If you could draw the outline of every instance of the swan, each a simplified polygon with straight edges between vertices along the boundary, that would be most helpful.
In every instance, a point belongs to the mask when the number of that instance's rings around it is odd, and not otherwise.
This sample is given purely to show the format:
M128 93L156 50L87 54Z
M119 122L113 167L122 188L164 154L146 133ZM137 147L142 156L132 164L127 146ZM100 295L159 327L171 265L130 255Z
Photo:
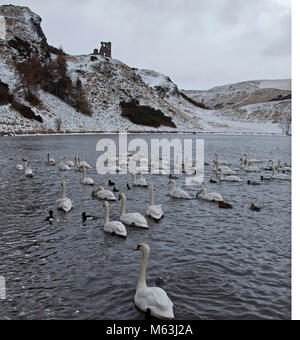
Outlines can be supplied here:
M275 169L273 166L272 175L272 179L281 180L291 180L291 176L288 175L283 173L281 174L275 174Z
M202 194L201 198L208 201L217 202L223 202L224 200L221 194L216 192L214 192L208 193L206 188L199 189L196 195L197 198L203 191L203 196Z
M84 167L89 169L93 167L85 161L81 161L79 156L76 157L78 157L78 161L79 165L77 166L82 167Z
M125 212L126 208L126 196L124 193L120 193L119 198L119 200L122 200L121 212L120 216L120 220L123 224L136 227L144 228L148 229L147 221L146 220L141 214L136 212L134 213L127 213Z
M150 186L150 204L148 209L146 212L146 216L148 216L152 218L157 221L164 217L164 213L162 209L161 205L155 205L154 202L154 194L155 188L152 184L152 186Z
M24 167L25 171L25 175L28 177L34 177L35 174L34 174L33 170L29 167L28 166L28 161L25 161L25 169Z
M56 164L55 160L52 158L50 158L50 154L48 152L47 154L47 165L50 166L55 166Z
M189 199L191 198L189 194L182 189L177 187L176 188L176 184L175 180L170 180L168 184L172 184L173 186L170 193L170 196L174 198Z
M215 157L215 161L219 163L221 165L228 165L230 164L226 161L222 160L220 162L219 157L219 156L216 152Z
M19 163L21 159L19 158L18 157L18 161L16 165L16 169L20 171L23 171L24 169L23 165L20 163Z
M100 187L92 192L92 195L97 197L98 198L102 200L116 201L117 200L115 196L111 191L107 190L100 186Z
M64 162L62 157L60 157L60 160L59 167L61 171L67 171L71 170L71 167L69 166Z
M203 177L199 176L194 176L196 177L186 177L186 180L185 178L186 185L201 185L203 182Z
M213 167L213 171L215 171L217 173L223 171L223 174L226 175L234 175L237 173L234 170L230 169L231 168L227 166L219 167L219 165L218 161L215 160L213 164L214 164Z
M62 210L66 212L69 212L73 207L73 203L70 199L65 196L66 194L66 182L64 181L63 180L61 184L62 188L62 197L61 199L57 201L58 205L58 209Z
M243 180L237 176L232 175L224 177L223 174L223 173L221 170L220 176L220 180L222 181L237 182L242 182Z
M264 161L262 160L252 159L248 160L248 155L246 154L242 155L245 157L244 164L246 165L248 162L252 164L253 163L261 163Z
M286 171L291 172L291 167L286 166L282 167L284 166L281 166L281 164L280 160L278 160L278 164L277 169L284 172Z
M109 203L106 201L104 202L105 212L104 231L113 235L117 235L125 238L127 237L127 233L126 228L122 222L118 221L109 221Z
M249 161L247 161L247 163L244 167L243 169L248 172L261 172L261 169L255 166L251 165Z
M136 288L136 292L134 298L135 305L141 310L149 314L154 317L159 319L170 320L174 318L173 308L173 304L169 297L163 289L159 287L148 287L146 283L146 271L147 261L149 257L150 253L150 246L144 243L140 243L135 250L141 250L143 255L140 270Z
M263 170L268 171L272 171L273 167L274 167L274 163L273 160L269 160L269 165L265 167L265 169Z
M143 178L136 179L136 172L133 172L133 185L135 186L144 187L148 187L147 181Z
M75 166L74 162L71 161L67 159L67 156L64 156L64 160L65 164L66 164L70 167L74 167Z
M94 180L88 177L86 177L86 169L84 166L83 170L84 168L84 173L83 178L81 182L82 184L87 185L94 185Z

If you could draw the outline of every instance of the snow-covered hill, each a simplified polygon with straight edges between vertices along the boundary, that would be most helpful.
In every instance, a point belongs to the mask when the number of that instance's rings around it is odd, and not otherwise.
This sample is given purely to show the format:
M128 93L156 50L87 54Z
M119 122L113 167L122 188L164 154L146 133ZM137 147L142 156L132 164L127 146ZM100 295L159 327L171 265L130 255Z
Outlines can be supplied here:
M0 20L5 23L5 29L0 38L0 134L75 132L114 132L122 130L131 131L166 131L179 132L183 131L255 133L281 133L280 121L291 115L291 100L284 98L291 94L289 81L253 81L219 87L206 91L180 91L170 78L153 70L139 70L131 68L118 60L93 55L72 56L64 55L67 71L63 71L69 83L65 87L70 91L58 96L53 89L62 85L53 64L58 63L59 51L48 44L40 25L42 19L28 8L8 5L0 7ZM122 115L121 102L134 102L140 107L146 107L148 111L138 111L133 113L135 120L140 112L149 112L148 108L154 108L161 115L172 121L172 127L161 124L159 127L141 125L127 116ZM54 70L49 75L54 83L42 86L42 80L31 79L29 74L20 72L21 63L37 66L43 70ZM83 114L72 103L73 89L79 86L86 101L90 114ZM27 108L24 115L16 110L20 105ZM38 99L36 103L27 94L33 92Z

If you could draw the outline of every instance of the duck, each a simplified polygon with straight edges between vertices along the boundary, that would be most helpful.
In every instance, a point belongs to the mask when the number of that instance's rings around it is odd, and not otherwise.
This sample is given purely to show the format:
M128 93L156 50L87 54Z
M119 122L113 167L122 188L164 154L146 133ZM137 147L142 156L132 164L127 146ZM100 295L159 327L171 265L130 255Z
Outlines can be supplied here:
M119 192L119 191L115 186L113 189L113 192Z
M233 207L232 205L226 202L219 202L218 204L219 208L226 209L232 209Z
M92 195L102 200L115 201L117 201L117 199L114 194L110 191L109 190L105 190L101 185L100 187L92 192Z
M178 177L170 174L168 177L170 180L174 179L174 180L178 179Z
M203 192L203 195L201 197L202 199L213 202L223 202L224 200L221 194L217 192L214 192L208 193L206 188L202 188L197 191L196 198Z
M62 210L67 213L71 211L73 208L73 203L70 199L65 196L66 194L66 183L64 180L61 182L62 190L62 197L61 199L57 201L58 205L58 209Z
M130 226L148 229L148 225L146 220L141 214L137 212L131 213L126 213L126 196L124 193L120 193L119 198L119 200L122 200L122 203L120 217L120 221L124 224Z
M111 186L115 186L115 183L110 180L109 179L108 185Z
M175 180L172 180L167 183L172 185L171 193L170 191L170 196L174 198L187 199L191 199L190 195L185 191L182 189L178 187L176 187L176 183Z
M104 231L113 235L117 235L122 237L126 239L127 235L127 231L125 226L122 222L118 221L109 221L109 204L106 200L104 203L105 211L104 230L103 228Z
M97 220L98 218L94 216L90 215L87 215L86 212L83 212L82 215L82 221L85 222L88 220Z
M259 212L260 211L260 207L258 207L253 204L251 204L250 208L252 211L256 211Z
M266 171L272 171L273 167L274 167L274 163L273 160L269 160L269 165L268 165L263 169Z
M28 166L28 161L25 161L25 169L24 167L25 171L25 175L26 177L30 177L33 178L35 174L34 175L34 171Z
M247 183L249 185L257 186L261 184L260 183L253 181L248 180Z
M210 179L209 183L214 184L219 182L213 179Z
M147 262L149 258L150 253L150 249L149 245L145 243L141 243L134 249L137 251L142 251L142 260L139 274L134 298L134 302L137 308L151 316L159 319L166 320L170 320L174 319L173 303L172 302L165 291L159 287L148 287L146 281L146 272Z
M44 220L50 223L51 225L54 220L53 211L51 210L49 210L48 215L50 216L46 216L48 217Z
M133 186L144 187L148 187L147 181L143 178L141 178L137 179L136 176L136 172L133 172Z
M154 194L155 188L152 184L150 187L150 204L146 212L146 216L150 217L156 221L158 221L165 216L161 205L155 205L154 200Z
M81 183L85 185L94 185L94 180L88 177L86 177L86 169L87 168L83 167L83 171L84 171L83 177Z
M272 180L272 178L271 177L267 177L261 176L260 179L261 181Z
M132 189L128 183L127 184L127 190L132 190Z
M52 158L51 158L49 153L47 153L47 165L50 166L55 166L56 164L55 160Z

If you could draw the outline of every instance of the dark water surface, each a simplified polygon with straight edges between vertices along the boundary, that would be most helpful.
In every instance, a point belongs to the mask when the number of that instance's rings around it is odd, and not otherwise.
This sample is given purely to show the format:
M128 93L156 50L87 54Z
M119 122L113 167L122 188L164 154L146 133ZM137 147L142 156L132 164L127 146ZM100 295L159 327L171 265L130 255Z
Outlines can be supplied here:
M210 191L219 191L226 201L233 205L233 210L220 210L216 204L195 198L197 187L184 188L194 196L191 201L173 200L167 195L170 189L167 176L145 176L148 182L156 186L155 198L157 203L162 203L166 216L159 224L149 220L149 231L127 227L128 235L126 240L104 233L102 228L104 213L103 203L90 197L92 188L80 184L82 174L74 171L62 172L56 167L48 167L45 162L47 151L58 161L60 155L67 155L72 161L76 153L94 166L87 174L99 185L107 186L108 179L115 181L119 189L125 190L126 184L133 182L130 175L98 175L95 167L97 158L96 145L101 136L39 136L33 137L0 137L0 274L6 278L7 299L0 302L0 319L144 319L145 315L135 308L133 300L142 253L132 251L139 242L146 242L152 248L147 270L147 281L149 286L159 286L166 290L173 302L175 319L291 319L291 183L287 181L268 181L259 186L248 186L245 181L240 184L227 183L209 184L209 178L215 178L210 166L206 166L204 186ZM233 163L232 167L237 169L242 153L248 153L248 158L281 160L290 164L290 154L291 141L290 137L256 136L203 135L198 137L205 139L205 160L211 164L216 151L223 158ZM149 203L149 193L147 189L136 188L127 192L127 211L145 213ZM74 208L68 215L56 210L56 200L60 198L61 179L67 180L67 196L73 200ZM17 157L27 158L37 175L32 179L26 178L15 166ZM98 215L100 219L83 225L81 219L82 211ZM110 204L110 218L117 221L120 211L120 202ZM248 174L239 169L238 175L243 179L259 180L261 174ZM56 221L51 225L44 221L50 208L54 211ZM251 202L261 207L261 212L254 212L249 209ZM181 176L177 183L183 185L185 176ZM105 138L118 138L106 134Z

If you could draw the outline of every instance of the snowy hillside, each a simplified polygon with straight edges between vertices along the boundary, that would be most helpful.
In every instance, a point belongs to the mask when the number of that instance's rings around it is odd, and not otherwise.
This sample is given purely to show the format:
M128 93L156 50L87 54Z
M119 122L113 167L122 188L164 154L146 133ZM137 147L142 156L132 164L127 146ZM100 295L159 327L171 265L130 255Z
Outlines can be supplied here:
M0 38L0 134L83 132L116 132L120 130L132 131L209 132L246 133L282 133L281 121L291 116L291 89L290 80L264 81L252 81L222 86L206 91L180 91L169 77L152 70L139 70L131 68L119 60L93 55L70 56L49 45L40 25L42 19L27 7L10 6L0 6L0 17L5 29ZM131 109L125 114L124 103L131 103Z

